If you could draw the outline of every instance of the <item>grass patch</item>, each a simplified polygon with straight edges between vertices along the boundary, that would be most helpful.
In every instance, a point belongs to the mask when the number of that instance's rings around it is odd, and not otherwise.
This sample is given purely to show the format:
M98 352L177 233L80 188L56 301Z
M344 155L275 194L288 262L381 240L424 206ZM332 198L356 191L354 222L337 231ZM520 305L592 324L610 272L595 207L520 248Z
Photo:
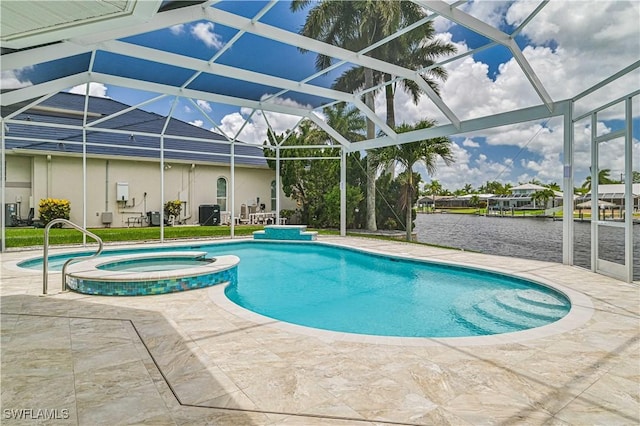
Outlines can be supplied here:
M91 228L90 231L102 238L105 243L112 242L158 241L160 237L160 227L143 227L141 228ZM230 226L181 226L177 227L164 227L165 240L178 239L203 238L221 238L230 237ZM44 228L6 228L6 248L13 248L43 246L44 242ZM49 235L50 245L82 244L82 233L74 229L51 228ZM254 231L263 229L263 225L244 225L235 227L235 236L250 236ZM346 235L392 241L405 241L389 236L352 233ZM339 236L341 231L334 229L326 229L308 228L323 235ZM460 250L450 247L412 241L411 243L455 250ZM93 238L87 237L87 242L92 242Z
M160 227L144 227L142 228L97 228L88 230L100 237L105 242L122 242L160 240ZM230 237L230 226L180 226L178 227L164 227L164 239L214 238ZM44 245L44 228L6 228L6 247L11 248L40 246ZM50 245L77 244L82 243L82 233L73 229L66 229L52 228L49 234ZM245 236L252 235L253 231L261 230L264 226L235 226L235 236ZM87 237L88 242L93 241L91 237Z

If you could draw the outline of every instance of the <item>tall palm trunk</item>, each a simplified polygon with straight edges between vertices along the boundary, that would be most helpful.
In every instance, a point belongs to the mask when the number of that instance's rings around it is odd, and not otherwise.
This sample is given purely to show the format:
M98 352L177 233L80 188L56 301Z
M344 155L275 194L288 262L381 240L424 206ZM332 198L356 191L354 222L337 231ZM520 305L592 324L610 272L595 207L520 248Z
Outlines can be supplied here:
M385 87L386 113L386 123L390 128L395 129L395 118L394 95L394 89L392 84L388 84ZM389 174L394 178L395 177L396 161L391 161L387 164L385 172ZM391 74L384 74L384 79L386 83L389 83L391 80Z
M367 160L367 195L366 199L367 211L367 229L371 231L377 231L376 216L376 187L377 163L374 159L372 153L368 151ZM369 88L373 87L373 69L365 68L365 88ZM372 91L365 94L365 104L373 111L375 111L374 96L374 92ZM375 124L369 119L367 119L367 139L375 139Z
M406 239L408 242L412 241L412 218L413 196L413 174L411 170L412 169L408 169L407 190L406 213L405 217Z
M393 129L396 125L395 118L394 95L393 84L387 84L385 87L386 111L386 124ZM391 74L385 74L384 77L386 83L389 83L391 80Z

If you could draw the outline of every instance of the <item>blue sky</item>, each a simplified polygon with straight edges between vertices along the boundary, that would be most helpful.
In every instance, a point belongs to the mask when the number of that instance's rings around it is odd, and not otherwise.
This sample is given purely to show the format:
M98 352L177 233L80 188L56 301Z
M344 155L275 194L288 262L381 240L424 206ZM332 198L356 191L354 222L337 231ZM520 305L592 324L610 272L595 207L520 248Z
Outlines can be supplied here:
M550 2L515 39L554 100L561 100L573 96L640 58L639 1L577 1L573 2ZM469 183L476 187L489 180L517 183L535 179L545 182L562 182L562 120L556 118L544 123L535 122L452 137L456 163L450 167L440 166L435 176L428 176L423 168L419 168L425 180L436 178L452 191ZM238 30L204 21L200 21L129 38L124 41L208 60L222 49L226 50L215 62L235 66L294 80L304 78L316 73L314 52L302 54L294 47L245 34L227 50L227 44ZM515 63L508 49L497 46L456 61L446 66L450 77L441 86L442 98L463 119L483 116L542 103ZM481 1L463 6L463 10L509 34L538 3L529 1ZM100 53L96 59L95 71L112 71L132 77L143 76L150 81L172 84L185 82L194 72L156 63L151 73L147 62L131 59L125 64L113 61L110 54ZM278 89L210 75L200 75L189 87L204 89L215 87L220 93L258 99L276 93ZM433 23L440 39L454 43L460 52L484 45L488 40L460 26L438 17ZM232 136L249 116L250 111L227 105L199 102L202 108L220 128ZM86 67L89 55L82 55L59 66L39 66L11 75L3 74L3 83L12 77L33 84L51 76L52 68L60 75L68 75ZM407 95L399 92L396 97L397 122L414 122L425 117L447 121L425 96L416 106ZM296 32L304 23L306 11L292 14L288 1L279 1L261 18L261 22ZM93 95L110 97L126 104L135 104L158 95L118 87L95 84L90 88ZM576 181L581 183L589 167L588 124L587 120L576 124ZM636 71L616 86L587 97L578 107L588 108L605 103L634 86L640 87L640 75ZM217 8L251 18L265 6L265 1L223 1L215 4ZM207 128L214 127L189 101L180 99L174 113L177 118ZM255 144L264 140L267 127L263 115L255 114L238 138ZM614 176L619 175L621 151L619 140L602 152L600 168L610 168ZM601 134L620 127L621 110L605 111L599 124ZM297 118L280 114L266 113L267 121L281 133L296 124ZM290 105L319 105L324 100L287 92L278 102ZM640 164L640 132L639 103L636 96L634 110L635 164ZM345 66L309 82L324 87L330 87L336 76L350 66ZM167 114L174 99L169 97L144 108L162 114ZM384 116L384 98L377 97L376 112ZM84 93L84 88L73 88L79 93Z

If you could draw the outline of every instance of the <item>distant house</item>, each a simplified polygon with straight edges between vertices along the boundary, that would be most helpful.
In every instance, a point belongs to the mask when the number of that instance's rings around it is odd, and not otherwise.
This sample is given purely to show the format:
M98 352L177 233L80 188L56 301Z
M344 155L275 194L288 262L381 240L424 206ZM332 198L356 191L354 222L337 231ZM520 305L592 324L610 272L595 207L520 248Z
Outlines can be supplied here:
M5 201L18 218L26 218L32 208L37 219L39 200L50 197L71 200L71 221L82 224L84 215L83 200L83 152L86 152L86 214L88 227L113 226L126 226L151 212L162 212L161 200L179 200L182 204L182 212L178 220L184 223L199 223L199 205L218 205L226 218L239 216L242 205L264 205L266 211L276 210L275 172L270 169L260 146L238 143L234 145L235 194L234 205L230 206L231 180L231 143L221 135L176 119L134 108L108 98L90 97L87 107L87 123L83 130L85 96L66 93L59 93L19 113L5 126L6 188ZM296 205L280 191L281 209L292 208ZM12 111L3 108L3 117L26 105L11 105Z
M539 191L547 189L546 187L530 183L526 183L512 188L509 195L498 195L491 198L490 203L491 209L502 210L507 210L516 209L520 210L535 209L544 209L548 207L535 202L537 201L532 198L533 194ZM551 203L556 207L562 205L563 193L558 191L554 191L555 196Z
M598 200L609 202L620 206L624 205L625 191L625 184L598 184ZM640 212L640 183L634 183L632 186L633 209ZM591 199L591 190L585 196L580 198L581 202L587 201Z
M472 207L471 202L472 198L477 196L481 203L486 203L488 199L489 199L495 196L492 194L468 194L460 196L426 196L419 199L417 203L418 207L426 207L433 208L435 201L435 208L467 208Z

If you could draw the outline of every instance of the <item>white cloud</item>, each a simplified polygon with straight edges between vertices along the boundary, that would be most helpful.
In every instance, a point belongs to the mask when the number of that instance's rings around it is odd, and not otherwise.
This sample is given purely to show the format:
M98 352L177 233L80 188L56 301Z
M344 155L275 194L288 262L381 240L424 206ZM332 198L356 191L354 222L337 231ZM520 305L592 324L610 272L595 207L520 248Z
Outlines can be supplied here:
M554 101L571 98L637 60L640 49L640 29L637 18L640 14L640 1L562 2L548 2L521 33L532 40L533 44L525 47L522 52ZM486 137L486 144L492 146L511 146L523 148L514 158L469 161L462 147L473 148L464 138L458 143L457 160L461 163L439 171L437 178L450 183L452 188L460 187L465 181L494 180L501 168L495 165L511 165L506 178L524 181L535 178L545 182L562 182L563 123L561 118L554 118L544 126L535 122L465 134L466 138ZM514 59L501 63L495 76L489 74L489 66L469 56L446 65L450 78L440 87L443 100L461 120L475 118L541 104L539 97ZM521 0L513 2L490 2L476 1L464 6L468 12L493 26L519 25L539 3ZM627 76L580 100L575 107L576 115L618 98L638 86L640 70L636 70ZM449 122L425 95L416 106L405 92L398 91L396 95L396 121L410 123L425 118L434 118L441 124ZM590 165L590 130L586 119L575 125L575 157L576 185L580 184ZM622 167L623 153L618 146L612 144L601 151L600 168L610 168L614 176ZM599 121L623 117L624 108L617 107L598 113ZM384 117L385 105L383 94L376 97L376 112ZM450 29L450 21L437 19L433 22L440 29ZM469 50L464 42L457 42L459 53ZM640 155L634 150L634 164L640 164ZM599 123L598 135L608 131ZM450 40L451 34L439 34L445 40ZM635 108L637 101L633 104L636 117L640 108ZM490 168L479 171L480 166Z
M199 107L202 108L203 111L208 112L212 112L212 108L209 102L202 100L197 100L196 102Z
M455 142L450 145L455 162L448 167L442 160L438 160L436 173L429 177L423 164L416 165L414 170L419 171L425 181L436 179L446 188L452 190L464 187L468 183L477 188L488 181L497 180L503 182L507 182L512 169L512 165L509 161L499 162L491 160L486 155L481 154L475 159L470 152Z
M504 22L504 16L512 1L497 1L475 1L464 4L461 9L472 16L498 29Z
M224 45L220 35L214 32L214 24L211 22L200 22L191 27L191 34L198 39L205 43L209 47L214 48L217 50L221 49Z
M189 122L189 124L193 125L197 127L202 127L204 123L203 120L196 120Z
M92 82L93 83L89 83L89 95L95 97L108 98L107 93L108 88L104 84ZM72 87L69 91L71 93L85 95L87 90L87 85L85 84Z
M473 139L466 138L465 139L462 144L463 146L472 148L476 148L480 147L480 145L479 143L472 140Z
M7 70L9 71L2 71L0 77L0 88L5 89L16 89L32 85L32 83L28 80L23 80L20 75L20 71Z
M640 49L640 33L637 19L640 14L640 2L630 1L594 2L563 2L548 2L521 32L535 43L522 49L524 55L552 98L557 101L571 98L637 60ZM445 65L450 77L441 87L442 98L460 119L466 119L490 115L539 104L543 102L513 58L500 65L496 76L489 76L489 66L469 56ZM513 2L474 1L463 7L467 12L492 25L499 25L503 18L505 23L517 25L528 16L535 6L534 2L524 0ZM412 122L425 117L436 118L440 123L449 122L425 95L416 106L405 92L398 91L396 105L397 122ZM629 87L637 86L640 69L582 101L575 107L578 112L607 102L629 92ZM376 112L384 113L384 99L380 94L376 100ZM467 45L464 41L455 43L459 53L468 51ZM439 34L440 40L451 41L451 33ZM621 113L608 112L609 119ZM555 49L548 47L553 41Z
M183 24L180 24L176 25L169 27L169 30L175 35L179 35L184 33L185 31L185 25Z
M434 28L438 33L443 33L447 31L454 25L453 22L447 19L440 16L439 16L432 20Z
M239 113L234 113L227 115L222 119L220 124L221 130L231 137L235 136L242 129L238 136L238 140L248 143L261 144L267 139L268 123L276 134L282 134L294 128L300 119L299 117L280 113L256 111L249 119L252 110L249 108L242 108ZM308 105L303 105L293 100L288 99L276 99L272 103L294 107L298 107L307 109L312 108ZM262 96L262 101L271 95L266 94ZM243 124L248 120L247 125Z

